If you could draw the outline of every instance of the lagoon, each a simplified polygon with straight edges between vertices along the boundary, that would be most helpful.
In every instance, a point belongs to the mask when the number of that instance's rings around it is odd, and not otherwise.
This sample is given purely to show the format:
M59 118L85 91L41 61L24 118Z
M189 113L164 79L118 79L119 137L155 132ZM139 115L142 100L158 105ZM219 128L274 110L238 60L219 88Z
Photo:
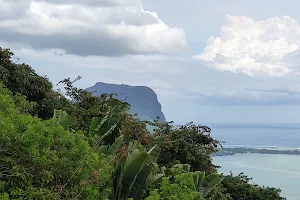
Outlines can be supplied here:
M278 155L249 154L235 154L237 155L229 156L213 157L214 164L218 165L222 167L219 171L220 173L229 174L231 170L234 175L238 175L240 172L244 172L248 176L253 178L252 183L279 188L282 190L282 195L286 197L289 200L300 200L300 156L294 155Z
M276 187L281 189L283 196L287 197L288 200L300 200L300 155L261 154L236 154L231 156L213 157L214 163L222 167L219 172L226 174L230 174L230 170L236 175L242 172L253 178L252 182L261 185ZM233 125L211 125L212 131L211 135L220 141L224 141L225 142L224 146L235 146L258 147L267 147L277 149L294 149L300 147L300 124L295 124L237 124Z

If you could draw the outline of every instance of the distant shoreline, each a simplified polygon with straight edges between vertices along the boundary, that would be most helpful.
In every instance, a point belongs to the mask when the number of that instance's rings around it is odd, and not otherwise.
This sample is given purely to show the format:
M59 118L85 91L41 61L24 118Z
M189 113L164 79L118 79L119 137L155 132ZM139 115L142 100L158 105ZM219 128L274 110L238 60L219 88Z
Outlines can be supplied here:
M219 151L211 155L214 156L228 156L238 154L245 154L249 153L254 154L277 154L296 155L300 155L300 149L278 149L264 148L238 147L225 147L217 149Z
M300 124L298 123L207 123L207 126L213 129L215 128L220 129L220 128L223 129L300 129Z

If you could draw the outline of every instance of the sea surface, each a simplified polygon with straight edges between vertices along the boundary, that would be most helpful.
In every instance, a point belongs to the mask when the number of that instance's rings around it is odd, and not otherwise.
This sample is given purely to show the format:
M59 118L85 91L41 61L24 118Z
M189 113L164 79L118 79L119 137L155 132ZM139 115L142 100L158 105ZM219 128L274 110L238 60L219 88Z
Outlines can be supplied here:
M220 173L229 174L231 170L236 175L242 172L253 178L252 182L261 185L276 187L282 189L282 195L286 197L289 200L300 200L300 156L296 155L282 155L272 154L268 155L258 154L236 154L231 156L214 157L213 160L214 164L221 166ZM217 139L225 142L222 146L240 146L282 149L295 149L300 147L300 125L294 124L239 124L237 125L209 125L212 129L212 136Z

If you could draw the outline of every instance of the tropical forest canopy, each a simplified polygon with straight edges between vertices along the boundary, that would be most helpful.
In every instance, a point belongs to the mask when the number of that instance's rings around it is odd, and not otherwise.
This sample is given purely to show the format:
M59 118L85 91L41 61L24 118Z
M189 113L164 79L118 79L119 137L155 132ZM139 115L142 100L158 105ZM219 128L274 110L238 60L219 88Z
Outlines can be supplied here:
M213 164L211 155L217 152L220 142L210 136L211 129L208 127L191 123L180 127L175 127L171 122L145 121L140 121L128 112L130 104L116 99L111 94L105 94L98 97L84 90L74 86L74 80L67 78L59 83L65 88L65 94L53 89L53 85L47 77L37 74L29 65L15 62L13 52L8 49L0 49L0 169L0 199L6 200L13 199L43 199L48 200L55 199L109 200L141 199L152 200L223 200L227 199L240 200L282 200L279 189L254 185L249 183L250 178L243 174L236 176L218 174L218 167ZM149 124L156 127L153 133L149 133L145 127Z

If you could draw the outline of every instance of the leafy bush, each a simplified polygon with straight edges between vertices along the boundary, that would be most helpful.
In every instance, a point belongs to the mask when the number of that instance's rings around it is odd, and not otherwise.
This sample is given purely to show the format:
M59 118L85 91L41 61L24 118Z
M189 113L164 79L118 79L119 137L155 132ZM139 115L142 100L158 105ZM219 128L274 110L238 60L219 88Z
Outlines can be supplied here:
M6 89L0 88L0 143L1 147L0 166L0 194L5 195L13 199L46 199L75 198L76 196L81 199L107 199L111 192L112 184L111 178L112 166L107 163L105 157L99 155L96 149L90 147L82 134L65 131L63 127L58 124L57 120L52 119L46 121L42 121L36 117L33 117L27 114L20 114L20 109L16 107L14 101L9 95Z
M150 196L145 199L148 200L204 200L202 193L196 191L193 179L193 175L190 171L189 173L183 173L175 176L175 179L172 183L167 177L163 177L161 187L157 190L152 191L150 192Z
M242 173L240 173L237 177L232 174L224 177L222 184L225 189L226 187L226 193L230 193L231 199L236 200L242 200L240 199L247 200L284 200L285 198L280 196L280 190L275 188L267 187L262 187L257 185L251 184L248 182L252 179Z
M181 198L186 199L203 199L209 195L222 181L223 178L218 174L214 173L215 174L205 175L205 172L195 171L197 172L191 172L190 165L186 164L177 164L168 169L164 167L160 168L161 174L165 175L164 176L161 182L158 178L154 184L150 185L151 189L149 199L177 199ZM158 177L159 173L159 168L156 168L155 172Z

